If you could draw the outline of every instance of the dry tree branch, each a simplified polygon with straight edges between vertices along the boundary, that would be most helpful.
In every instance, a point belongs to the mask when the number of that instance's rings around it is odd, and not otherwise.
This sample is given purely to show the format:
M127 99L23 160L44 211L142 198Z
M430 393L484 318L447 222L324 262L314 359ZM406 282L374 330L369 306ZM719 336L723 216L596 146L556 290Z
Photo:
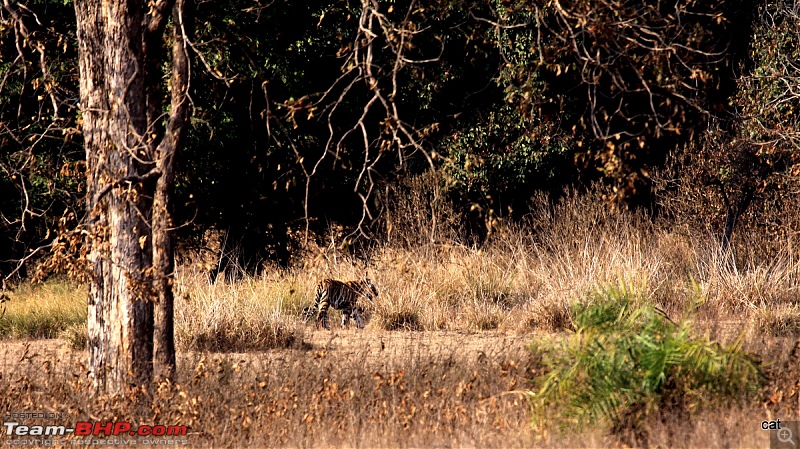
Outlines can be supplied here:
M616 135L608 126L615 117L621 117L625 110L618 106L616 110L609 109L609 99L627 94L643 94L650 113L639 117L651 122L657 131L677 132L677 128L671 123L670 108L663 105L665 101L679 102L701 114L710 113L703 105L680 90L679 86L689 92L698 92L700 87L682 82L684 75L704 76L697 67L719 63L726 56L726 49L706 49L700 45L699 36L692 35L703 31L691 30L682 24L682 17L693 13L676 4L675 21L665 17L651 5L643 4L638 8L615 1L598 1L592 8L585 8L583 2L564 4L556 0L550 9L550 19L537 21L537 28L547 30L551 38L568 45L575 60L580 66L579 73L588 97L590 128L597 139L606 140ZM663 78L651 79L650 67L635 58L644 51L657 64L662 64ZM603 77L615 88L609 91L599 89Z
M5 276L2 279L4 291L5 289L6 282L11 280L26 264L26 263L41 251L51 248L56 244L58 238L54 238L50 243L40 246L35 249L30 251L27 255L15 261L17 266Z
M0 136L14 142L4 151L10 156L0 161L0 168L19 192L19 218L12 221L3 216L9 226L16 226L15 242L23 243L25 233L35 232L30 222L35 218L42 218L53 205L39 205L34 197L38 194L31 190L36 183L38 148L48 139L56 138L55 133L60 131L59 140L67 141L73 130L67 126L68 119L62 116L62 109L70 107L70 91L59 83L51 70L50 48L67 49L67 36L44 24L37 14L21 2L3 0L0 10L0 25L4 39L13 39L16 55L5 68L0 85L0 93L8 99L13 98L5 90L10 80L15 80L20 92L13 93L17 99L16 117L0 117ZM24 256L5 279L9 279L18 273L29 259L43 248L39 248ZM31 99L39 111L29 111ZM3 109L11 109L11 103L5 103ZM36 69L28 71L29 66Z
M412 18L418 7L416 0L409 3L402 21L394 22L381 9L377 0L361 0L361 8L356 33L349 51L345 56L342 66L342 73L310 108L322 110L328 127L328 138L322 151L309 172L298 153L298 160L306 177L304 205L307 239L310 223L310 218L308 209L310 186L318 170L329 155L338 160L342 151L346 151L351 144L350 137L359 134L364 157L353 189L362 202L362 215L355 229L347 238L359 235L367 237L364 226L373 216L368 206L375 186L374 174L377 163L390 148L396 153L400 169L405 169L406 158L415 153L421 154L433 169L433 159L423 142L424 133L403 119L402 106L398 103L399 83L398 76L408 66L439 61L444 49L444 43L440 41L440 53L434 57L424 58L412 58L408 56L412 39L428 31L428 27L419 29ZM368 99L361 108L361 113L343 132L337 132L333 124L341 106L355 93L363 90L369 93ZM377 132L371 118L377 114L383 117Z
M480 22L484 22L489 24L496 28L501 29L510 29L523 28L529 26L530 22L521 23L517 24L507 25L481 17L475 16L470 10L470 17L475 20Z
M54 88L57 84L51 74L47 62L47 58L44 45L39 39L34 39L25 23L23 15L30 15L39 26L43 26L35 13L20 3L11 4L10 0L4 0L3 7L9 14L13 23L16 36L16 46L19 56L16 61L22 59L23 70L27 73L26 62L22 47L26 45L38 54L38 66L42 73L42 77L45 84L45 89L51 101L55 120L59 119L59 103L55 95ZM14 6L25 11L23 12L18 11Z

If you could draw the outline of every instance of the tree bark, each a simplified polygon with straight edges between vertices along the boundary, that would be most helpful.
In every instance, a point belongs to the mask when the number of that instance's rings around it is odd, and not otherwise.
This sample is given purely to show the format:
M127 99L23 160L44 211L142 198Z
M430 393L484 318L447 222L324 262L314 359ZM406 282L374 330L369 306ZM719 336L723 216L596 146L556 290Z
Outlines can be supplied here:
M76 0L76 9L78 24L80 93L87 166L87 203L90 269L88 330L91 375L96 386L114 392L122 391L126 386L147 384L152 374L153 328L153 303L149 299L147 278L151 267L151 240L149 236L148 211L152 208L146 190L145 174L149 169L144 161L150 160L149 149L143 140L147 128L143 97L144 86L141 65L141 2L137 0Z
M172 276L174 267L171 237L170 199L174 177L174 155L180 144L183 126L187 116L188 63L180 24L173 35L173 65L170 115L163 126L159 97L163 98L159 73L163 58L157 42L162 39L168 12L176 0L151 1L152 10L145 12L142 0L75 0L79 49L80 97L87 166L87 240L90 266L88 331L91 376L97 388L117 394L132 386L148 386L152 380L155 354L159 371L171 376L175 369L173 326ZM176 24L180 18L184 0L178 0L174 10Z

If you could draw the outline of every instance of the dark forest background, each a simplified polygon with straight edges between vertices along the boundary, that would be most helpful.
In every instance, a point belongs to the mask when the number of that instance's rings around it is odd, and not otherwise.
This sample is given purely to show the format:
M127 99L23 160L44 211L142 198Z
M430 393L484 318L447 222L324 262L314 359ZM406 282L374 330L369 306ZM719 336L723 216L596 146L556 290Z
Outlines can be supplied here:
M752 228L769 236L794 235L800 228L797 215L800 82L800 1L696 0L661 1L579 0L568 2L506 0L378 2L382 33L371 57L372 77L363 82L352 71L362 4L357 1L214 0L194 3L191 46L191 115L185 147L177 156L175 227L180 244L187 248L219 245L240 266L254 269L265 262L287 264L302 234L350 247L381 241L409 215L396 212L401 205L447 202L455 213L453 238L478 246L505 223L522 220L532 212L531 199L544 195L554 202L567 190L597 190L609 207L643 209L651 218L713 232L724 246L735 243L735 231ZM78 103L77 40L73 4L67 0L6 1L0 11L0 268L4 278L37 249L79 226L84 216L85 169ZM391 118L364 108L377 87L390 98L409 133L400 152L392 143ZM31 262L53 250L49 247L33 255Z

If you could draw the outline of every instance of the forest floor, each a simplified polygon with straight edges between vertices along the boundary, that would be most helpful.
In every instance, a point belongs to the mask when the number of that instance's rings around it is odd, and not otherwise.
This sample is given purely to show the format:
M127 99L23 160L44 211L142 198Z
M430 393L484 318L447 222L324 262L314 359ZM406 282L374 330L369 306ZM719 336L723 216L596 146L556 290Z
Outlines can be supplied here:
M33 419L22 424L72 425L79 421L129 421L136 424L189 426L189 434L172 442L191 447L625 447L620 441L598 428L541 432L531 427L531 409L526 394L541 366L530 350L531 341L553 335L491 331L394 331L345 329L319 330L309 326L298 329L298 340L292 347L262 351L232 352L183 351L179 356L177 395L163 391L133 400L128 398L93 399L86 391L86 351L74 349L63 339L8 339L0 346L0 381L16 395L18 401L1 403L4 414L35 411L61 413L56 422ZM660 447L769 447L769 432L760 430L760 422L777 418L767 404L743 404L693 414L691 420L676 419L655 424L649 431L649 445ZM772 365L789 365L793 339L772 338L754 342ZM93 442L72 436L55 442L73 447L101 447L121 444L101 435ZM774 382L777 391L788 391L795 379ZM156 444L138 437L138 446ZM3 436L4 444L16 437Z

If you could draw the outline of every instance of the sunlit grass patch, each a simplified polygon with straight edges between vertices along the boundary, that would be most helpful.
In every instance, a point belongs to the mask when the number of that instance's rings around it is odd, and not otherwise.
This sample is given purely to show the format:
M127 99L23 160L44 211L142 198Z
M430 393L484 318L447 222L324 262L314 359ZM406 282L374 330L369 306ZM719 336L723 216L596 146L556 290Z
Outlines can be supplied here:
M780 337L795 337L800 335L800 306L793 304L784 304L779 306L762 309L755 314L754 319L755 330L761 335Z
M302 289L293 277L247 278L236 281L219 280L215 282L191 272L182 272L179 277L175 319L176 341L179 347L190 350L229 351L260 350L278 347L287 347L297 342L298 318L308 292Z
M86 322L87 316L87 295L86 288L70 282L53 280L42 285L24 285L7 295L11 298L0 307L0 337L23 338L56 338L63 331L71 326Z

